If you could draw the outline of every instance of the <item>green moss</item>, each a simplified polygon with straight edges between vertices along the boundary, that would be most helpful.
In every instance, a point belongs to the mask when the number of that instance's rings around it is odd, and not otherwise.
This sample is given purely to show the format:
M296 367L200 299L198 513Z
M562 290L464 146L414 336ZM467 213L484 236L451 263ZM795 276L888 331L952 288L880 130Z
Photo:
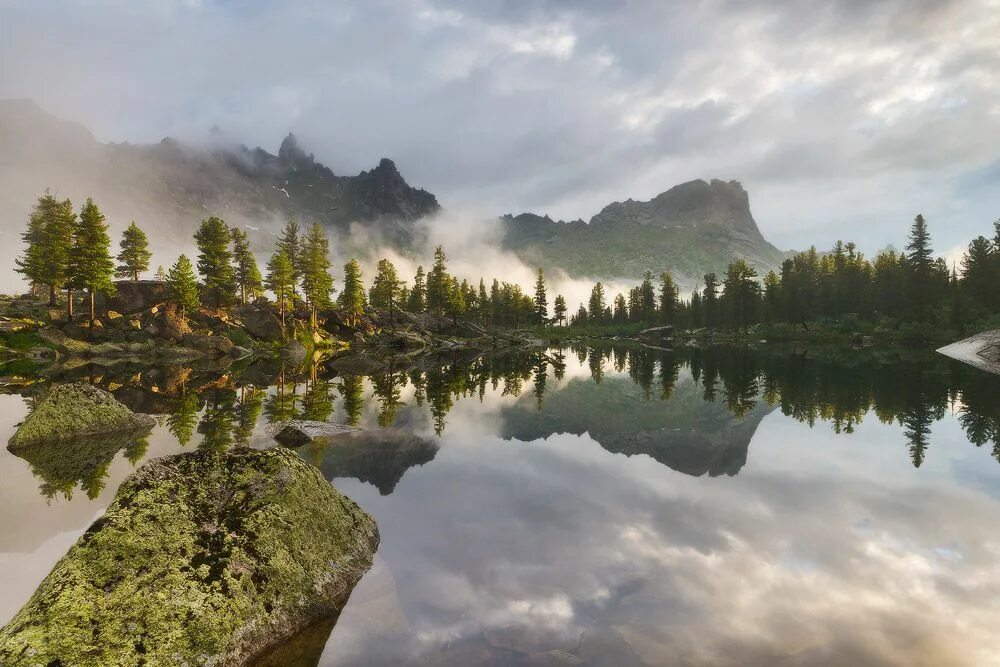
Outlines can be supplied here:
M379 540L375 523L354 503L337 492L315 469L287 450L240 450L227 454L196 452L163 458L144 465L121 486L114 502L57 564L25 606L0 633L0 665L241 665L340 609L358 579L369 566Z
M117 432L148 430L155 424L155 419L146 415L137 415L115 399L111 394L92 386L84 384L68 384L55 387L48 396L25 420L8 443L12 450L32 444L49 440L66 440L83 436L104 435Z

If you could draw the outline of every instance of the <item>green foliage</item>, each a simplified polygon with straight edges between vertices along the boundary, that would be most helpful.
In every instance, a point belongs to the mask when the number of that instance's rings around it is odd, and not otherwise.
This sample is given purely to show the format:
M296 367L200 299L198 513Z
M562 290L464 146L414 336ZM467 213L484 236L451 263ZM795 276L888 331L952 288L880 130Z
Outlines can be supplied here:
M28 227L22 237L26 245L24 253L21 257L15 260L15 270L24 275L30 282L49 286L52 296L51 302L54 306L54 291L64 286L70 278L70 259L76 222L76 215L73 210L72 204L68 199L59 201L47 190L39 199L29 218Z
M561 324L565 322L567 313L567 306L565 298L560 294L555 297L554 306L554 319L557 324Z
M104 216L92 199L88 198L82 208L73 236L73 244L70 252L69 285L77 289L86 289L90 296L90 319L92 323L95 317L94 292L111 293L114 288L112 281L115 269L114 262L110 252L111 242Z
M268 262L267 267L266 287L274 293L278 302L281 315L282 324L284 325L287 299L294 289L294 269L285 249L280 249L272 255Z
M149 248L147 235L132 221L123 233L123 237L120 243L120 251L116 259L121 263L116 268L116 276L123 278L130 278L137 281L140 273L148 270L152 253Z
M370 303L374 307L388 310L392 321L394 309L399 308L399 292L404 283L398 277L396 269L392 262L383 258L378 262L376 275L370 291Z
M233 246L233 254L235 278L236 284L239 291L241 303L245 303L257 297L262 292L262 277L254 255L250 248L248 237L244 231L234 227L231 231Z
M216 306L226 305L232 302L236 292L235 272L232 265L232 252L230 251L231 233L225 222L220 218L214 216L203 220L194 236L199 252L197 259L198 272L202 277L207 299Z
M333 278L330 272L331 263L329 257L329 241L322 227L318 223L311 226L301 249L300 260L300 268L303 291L312 311L315 327L315 315L318 308L324 308L330 305L330 296L333 290ZM293 270L296 262L292 261Z
M293 287L292 292L294 295L294 286L297 285L304 275L304 260L300 240L300 228L298 223L294 219L287 222L279 236L276 246L278 252L283 251L291 264L292 270L292 283Z
M351 326L356 326L365 309L365 294L360 267L357 261L353 258L344 265L344 286L337 303L344 312L345 318Z
M415 274L413 287L410 292L406 307L409 312L416 313L424 312L426 308L426 287L424 270L422 266L418 266Z
M534 302L534 310L537 324L544 324L548 319L548 306L544 276L542 268L537 268L537 277L535 285Z
M196 310L200 305L200 290L191 262L183 253L171 268L167 275L166 282L167 300L178 308L183 318L186 312Z
M447 271L446 262L446 256L442 247L438 245L435 250L433 267L427 276L426 301L426 307L429 312L438 315L443 315L448 309L448 305L450 285L450 278Z

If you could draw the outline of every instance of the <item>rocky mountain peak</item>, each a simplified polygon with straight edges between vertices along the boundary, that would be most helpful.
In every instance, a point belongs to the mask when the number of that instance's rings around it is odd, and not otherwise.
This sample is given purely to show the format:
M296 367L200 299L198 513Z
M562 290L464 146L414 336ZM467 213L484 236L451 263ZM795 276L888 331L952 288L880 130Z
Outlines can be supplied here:
M289 132L280 145L278 153L278 157L282 162L289 163L309 162L313 161L313 156L305 152L301 147L297 138L293 133Z

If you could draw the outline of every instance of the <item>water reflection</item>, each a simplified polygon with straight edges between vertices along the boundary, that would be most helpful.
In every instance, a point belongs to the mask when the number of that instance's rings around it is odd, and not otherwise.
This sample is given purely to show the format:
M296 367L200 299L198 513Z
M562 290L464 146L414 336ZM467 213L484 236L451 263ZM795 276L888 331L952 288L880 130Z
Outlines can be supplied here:
M384 539L377 566L360 584L339 620L319 664L987 664L1000 648L987 630L1000 611L994 527L1000 518L1000 469L987 458L1000 459L1000 379L927 352L774 348L651 349L620 345L577 346L494 356L458 353L366 376L310 365L296 369L272 363L222 368L78 368L72 375L105 387L133 409L163 416L150 441L150 455L200 448L223 450L237 445L274 446L266 426L293 418L354 424L361 431L296 450L377 518ZM91 494L104 504L122 477L143 458L142 445L125 443L51 466L3 458L5 478L15 462L33 472L45 498L70 506ZM37 401L46 385L10 382L6 390ZM75 509L74 523L51 528L47 538L85 527L89 513ZM328 628L306 642L313 660ZM28 566L9 560L4 563L14 577ZM3 600L10 613L24 600ZM64 553L66 540L50 542Z

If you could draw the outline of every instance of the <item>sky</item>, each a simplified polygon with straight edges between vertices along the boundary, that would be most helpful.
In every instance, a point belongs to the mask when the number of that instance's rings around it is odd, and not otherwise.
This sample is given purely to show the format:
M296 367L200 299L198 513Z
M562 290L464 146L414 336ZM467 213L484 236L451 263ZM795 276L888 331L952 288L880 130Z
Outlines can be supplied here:
M847 0L670 2L663 0L484 0L468 3L433 0L280 1L130 0L0 0L0 97L30 97L54 115L82 123L103 141L156 142L165 135L198 139L215 125L244 142L274 151L288 130L337 173L354 174L390 156L410 183L435 193L444 206L491 215L528 210L566 219L588 218L613 200L650 198L674 185L697 178L739 179L750 194L752 211L766 237L785 250L855 239L869 253L891 243L899 247L916 212L927 216L939 251L948 252L989 231L1000 213L1000 0Z

